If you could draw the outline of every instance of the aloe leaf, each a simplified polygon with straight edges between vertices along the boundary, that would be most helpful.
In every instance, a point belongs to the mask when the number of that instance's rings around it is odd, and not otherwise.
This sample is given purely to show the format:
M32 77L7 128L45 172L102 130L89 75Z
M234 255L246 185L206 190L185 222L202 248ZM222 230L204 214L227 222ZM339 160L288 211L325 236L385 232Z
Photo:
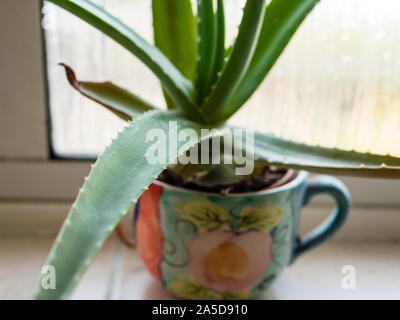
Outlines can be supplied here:
M229 45L226 49L225 47L224 54L224 62L223 67L225 67L225 66L229 60L230 55L232 54L233 48L233 44Z
M176 105L189 117L196 119L202 119L202 115L194 106L194 91L193 84L186 78L182 74L168 59L160 50L150 44L133 30L119 20L108 13L100 7L87 0L48 0L80 18L99 30L114 40L137 57L158 77L168 94Z
M179 117L177 112L169 111L151 111L132 121L128 125L98 159L82 188L54 244L46 264L54 266L56 271L56 290L46 290L40 287L36 299L55 299L66 298L74 287L93 258L123 216L136 201L153 180L161 173L164 168L178 156L179 151L183 152L198 141L191 140L191 143L184 141L171 141L168 132L171 121L176 123L178 132L183 129L191 129L195 131L198 137L201 137L201 129L200 125ZM166 152L166 160L153 164L149 163L146 156L150 146L154 145L154 141L146 142L147 134L150 129L161 129L165 134L165 145L167 149L173 142L177 142L177 150L170 150ZM202 135L205 140L210 135Z
M72 87L73 87L83 95L100 104L125 121L129 121L147 111L153 110L157 108L136 95L110 82L88 82L78 81L74 72L68 65L61 63L59 64L64 67L66 72L67 78Z
M195 81L197 92L197 103L201 106L205 97L207 96L210 90L213 75L214 63L216 55L216 39L217 35L216 24L216 18L213 6L213 0L197 0L197 56L196 78Z
M239 27L238 35L229 60L210 95L206 98L203 108L203 112L207 117L208 122L215 123L223 121L227 119L226 115L229 110L227 110L228 104L238 87L250 63L256 46L262 23L266 6L266 0L247 0L244 10L242 21Z
M384 178L400 178L400 158L387 155L381 155L351 151L347 151L333 148L327 148L302 144L289 141L267 134L255 132L254 137L254 160L259 161L276 166L329 174ZM245 150L239 150L244 154L249 155L250 147ZM241 145L245 148L246 144L244 140Z
M256 90L273 66L298 28L319 1L320 0L272 0L268 5L266 10L263 24L256 49L250 65L240 85L230 103L229 117L236 112L250 97Z
M195 18L193 14L191 0L176 0L172 1L158 0L152 0L153 27L154 31L154 40L155 44L163 53L178 69L184 76L190 80L194 80L196 65L196 27ZM170 109L177 109L169 95L164 91L167 104Z
M216 21L216 41L215 56L211 82L210 84L213 85L219 77L222 70L224 66L225 50L225 18L224 5L223 0L217 0Z

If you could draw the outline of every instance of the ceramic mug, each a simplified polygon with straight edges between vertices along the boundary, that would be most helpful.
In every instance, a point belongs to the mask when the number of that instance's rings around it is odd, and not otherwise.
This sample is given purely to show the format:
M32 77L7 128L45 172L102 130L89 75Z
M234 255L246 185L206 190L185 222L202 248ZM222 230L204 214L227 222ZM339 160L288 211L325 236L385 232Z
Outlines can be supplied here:
M322 176L310 179L307 172L299 172L296 178L283 186L269 190L243 194L231 194L226 196L183 189L155 181L142 196L137 207L136 232L139 253L148 271L166 288L176 296L192 299L244 299L259 295L269 287L286 265L290 264L302 253L321 244L333 235L343 224L348 214L351 204L349 192L339 179L328 176ZM314 196L322 193L332 196L336 202L336 208L327 220L307 235L301 238L297 236L300 209Z

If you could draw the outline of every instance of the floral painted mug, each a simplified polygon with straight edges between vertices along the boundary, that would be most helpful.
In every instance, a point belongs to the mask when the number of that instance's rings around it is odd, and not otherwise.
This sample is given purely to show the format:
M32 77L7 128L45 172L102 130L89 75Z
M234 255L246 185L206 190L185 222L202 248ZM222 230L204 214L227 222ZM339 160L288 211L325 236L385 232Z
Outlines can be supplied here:
M155 181L142 196L137 207L136 232L139 253L148 271L166 288L176 296L192 299L245 299L259 295L269 287L286 265L290 264L302 253L321 244L335 233L345 221L351 205L350 197L346 187L337 179L326 175L307 180L308 173L300 171L295 179L281 187L252 193L223 195L187 190ZM329 218L305 237L299 238L297 234L300 210L315 194L326 193L333 197L338 205Z

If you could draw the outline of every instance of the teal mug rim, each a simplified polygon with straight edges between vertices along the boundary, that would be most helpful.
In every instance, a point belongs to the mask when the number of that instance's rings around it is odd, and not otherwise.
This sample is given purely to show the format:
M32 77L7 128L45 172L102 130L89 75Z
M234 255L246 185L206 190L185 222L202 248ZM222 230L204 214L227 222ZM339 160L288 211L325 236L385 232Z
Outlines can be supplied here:
M249 196L261 196L273 194L297 187L299 185L303 182L307 180L309 173L306 171L298 171L298 175L294 179L287 183L281 186L275 188L262 190L253 192L237 193L233 193L225 195L210 192L187 189L180 187L174 186L164 182L158 180L154 180L153 183L158 185L164 188L171 190L179 191L185 193L197 194L207 196L214 196L218 197L229 198Z

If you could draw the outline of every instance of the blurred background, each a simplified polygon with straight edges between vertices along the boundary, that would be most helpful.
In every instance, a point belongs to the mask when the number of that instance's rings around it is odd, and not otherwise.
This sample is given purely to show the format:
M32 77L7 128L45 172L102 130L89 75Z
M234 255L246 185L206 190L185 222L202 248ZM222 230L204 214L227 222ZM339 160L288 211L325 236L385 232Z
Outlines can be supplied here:
M93 161L122 127L124 123L75 91L67 84L64 71L56 64L63 61L74 68L79 79L94 81L110 80L139 94L161 108L165 107L159 82L139 61L112 41L72 15L45 1L33 0L1 0L0 5L0 215L0 298L29 298L40 275L40 268L55 236ZM301 142L318 145L400 156L400 37L399 0L322 0L298 31L267 78L242 110L232 119L233 123ZM269 292L268 298L400 298L400 268L400 204L399 181L341 177L353 195L354 208L348 222L332 243L315 251L288 271L288 275ZM123 248L116 239L111 239L79 289L75 298L146 298L167 297L147 277L136 257L136 253ZM151 0L93 0L132 27L148 41L152 42ZM321 197L303 214L301 231L305 232L324 218L332 207L330 199ZM243 0L224 0L228 28L227 47L235 37L241 18ZM359 265L360 279L359 291L343 291L340 285L341 267L346 264ZM124 224L128 233L133 229L129 216ZM136 292L127 285L139 282Z

